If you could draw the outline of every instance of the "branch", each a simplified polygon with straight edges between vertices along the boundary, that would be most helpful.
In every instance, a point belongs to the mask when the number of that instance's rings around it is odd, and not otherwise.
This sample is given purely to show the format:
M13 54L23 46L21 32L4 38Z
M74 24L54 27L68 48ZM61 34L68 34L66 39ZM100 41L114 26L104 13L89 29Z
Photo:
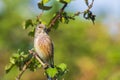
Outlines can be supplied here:
M27 69L29 64L32 62L32 58L26 62L23 67L21 71L17 77L16 76L16 80L20 80L23 74L26 70ZM44 64L35 51L31 50L29 50L29 53L33 55L31 56L34 56L40 63L43 67L44 69L48 67L48 65L46 64Z
M33 54L33 55L39 62L43 67L44 69L48 67L48 65L43 62L35 51L31 50L29 50L29 53L32 54Z
M85 12L90 10L92 8L94 1L95 0L92 0L91 4L86 6L88 6L88 8L82 12L80 12L80 11L75 13L73 16L73 17L78 16L81 14L85 13Z
M64 3L64 5L56 15L57 16L53 17L53 20L52 18L48 27L47 31L50 32L52 27L53 27L55 23L61 16L61 15L66 7L67 5L67 3Z
M32 59L32 58L27 62L25 62L27 63L23 66L22 71L21 71L16 79L16 80L20 80L21 77L26 70L29 64L31 63Z
M94 1L95 0L92 0L91 4L89 5L88 6L88 10L90 10L92 8Z
M48 26L47 32L50 32L52 27L53 27L55 23L61 16L61 15L66 7L67 5L67 3L64 3L64 5L56 15L56 16L52 18L49 25ZM79 16L81 14L85 13L85 12L90 10L92 8L94 1L95 0L92 0L91 4L87 5L89 7L87 9L82 12L77 12L71 17Z
M21 77L26 70L28 66L32 61L32 58L26 62L23 67L21 71L17 77L16 80L20 80L21 78Z

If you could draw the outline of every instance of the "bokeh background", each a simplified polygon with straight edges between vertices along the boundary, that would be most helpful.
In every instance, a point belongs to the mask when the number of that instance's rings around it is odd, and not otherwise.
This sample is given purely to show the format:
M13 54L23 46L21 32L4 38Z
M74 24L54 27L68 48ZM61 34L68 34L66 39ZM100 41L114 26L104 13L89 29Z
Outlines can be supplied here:
M120 19L120 8L119 10L120 4L119 6L120 1L118 0L95 0L93 8L91 9L93 12L97 17L96 18L95 25L93 25L91 21L88 21L82 18L82 16L77 17L75 21L70 21L70 23L68 24L64 24L60 23L58 29L56 30L52 30L52 32L50 32L50 36L51 36L54 42L55 48L55 64L64 63L68 64L68 69L69 69L68 73L64 76L65 80L120 80ZM0 80L13 80L16 78L14 77L18 75L18 69L14 67L9 74L5 74L4 67L9 63L9 59L11 55L19 49L26 50L31 49L33 46L33 38L29 37L27 34L27 30L23 30L22 26L22 22L27 19L32 18L34 18L42 11L38 9L37 4L38 0L0 0ZM21 80L44 80L46 79L43 73L43 69L39 69L35 72L30 72L28 69L23 75ZM73 0L68 6L65 11L71 12L82 11L86 8L84 2L84 0ZM43 18L45 22L50 22L47 20L49 20L55 11L59 8L58 3L53 0L54 4L53 9L48 12L48 14L46 13Z

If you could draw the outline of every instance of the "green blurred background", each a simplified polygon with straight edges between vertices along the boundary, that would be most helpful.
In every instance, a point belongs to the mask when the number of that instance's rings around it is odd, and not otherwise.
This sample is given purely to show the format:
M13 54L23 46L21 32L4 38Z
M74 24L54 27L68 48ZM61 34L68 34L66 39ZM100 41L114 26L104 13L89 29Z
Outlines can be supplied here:
M98 6L103 2L99 0L97 0L99 1L94 3L93 12L97 15L96 20L97 18L95 25L93 25L91 21L84 20L82 17L78 17L75 21L70 21L70 23L68 24L64 24L60 23L58 28L57 30L53 30L50 32L50 36L51 36L54 42L55 48L55 64L64 63L68 64L68 69L69 69L68 73L64 76L65 80L120 80L120 38L120 34L119 30L120 22L116 17L114 21L114 15L118 14L117 10L116 13L111 12L107 9L102 9L106 6L102 7ZM4 68L9 62L9 57L20 48L20 49L25 50L31 49L33 46L33 38L29 37L27 34L28 30L23 30L22 26L22 22L27 19L31 18L35 18L41 11L37 8L37 0L0 0L0 80L14 80L16 75L18 75L18 70L17 68L13 68L10 73L6 74L5 73ZM46 79L43 73L43 69L39 69L35 72L30 72L28 69L23 75L21 80L44 80ZM55 11L59 8L58 3L55 2L54 5L53 9L51 10L43 16L44 21L48 22L48 18L49 20ZM80 4L76 7L72 7L73 6L75 5L75 1L73 1L68 7L66 10L70 12L71 10L71 6L74 12L77 11L76 9L80 8ZM116 6L115 9L119 9ZM114 1L116 1L120 2L120 1L116 0ZM78 1L80 0L75 0Z

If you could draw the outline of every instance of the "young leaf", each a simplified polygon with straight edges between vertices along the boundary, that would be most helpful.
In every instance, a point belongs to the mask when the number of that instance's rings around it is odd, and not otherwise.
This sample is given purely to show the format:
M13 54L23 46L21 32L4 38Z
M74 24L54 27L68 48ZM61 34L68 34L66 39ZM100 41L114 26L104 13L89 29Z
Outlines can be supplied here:
M59 66L58 64L58 68L59 68L63 71L65 71L67 69L67 65L63 63L62 62Z
M65 23L65 18L63 16L61 19L62 24L63 23Z
M51 0L41 0L43 1L43 5L44 4L50 1Z
M56 68L48 68L46 71L47 75L51 77L51 78L55 77L55 76L58 72Z
M68 3L72 2L70 1L72 0L63 0L66 1Z
M19 54L15 53L15 55L14 53L12 57L15 58L19 58Z
M7 73L11 70L14 65L10 63L9 64L5 66L5 72Z
M10 63L15 64L16 61L15 60L12 56L10 59Z
M38 4L38 8L42 9L43 10L49 10L53 7L49 6L44 6L43 2L39 2Z

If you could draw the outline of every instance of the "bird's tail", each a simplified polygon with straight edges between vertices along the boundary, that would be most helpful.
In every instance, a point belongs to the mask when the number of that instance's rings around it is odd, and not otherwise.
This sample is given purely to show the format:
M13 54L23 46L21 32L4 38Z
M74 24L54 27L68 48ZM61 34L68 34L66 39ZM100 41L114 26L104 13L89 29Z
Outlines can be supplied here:
M52 78L48 76L47 75L47 80L53 80L53 78Z
M55 80L57 79L50 77L47 73L47 80ZM54 67L53 63L52 65L48 66L46 69L50 68L54 68Z
M51 65L47 65L49 66L45 69L51 68L54 68L54 63L53 56L50 60L49 64ZM47 76L47 80L56 80L48 75Z
M47 74L47 80L55 80L55 79L51 77ZM52 65L46 68L46 69L50 68L54 68L54 65Z

